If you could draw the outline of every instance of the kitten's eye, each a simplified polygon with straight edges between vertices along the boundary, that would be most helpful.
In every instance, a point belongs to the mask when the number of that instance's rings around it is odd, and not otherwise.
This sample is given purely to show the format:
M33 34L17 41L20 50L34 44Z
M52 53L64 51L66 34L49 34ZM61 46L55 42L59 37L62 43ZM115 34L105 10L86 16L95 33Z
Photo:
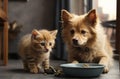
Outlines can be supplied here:
M69 32L72 34L76 33L75 32L73 29Z
M45 46L45 43L41 43L40 42L41 46Z
M45 46L45 42L40 42L41 47L42 46Z
M81 30L81 33L84 34L87 32L85 30Z
M49 45L52 46L52 43L50 41Z

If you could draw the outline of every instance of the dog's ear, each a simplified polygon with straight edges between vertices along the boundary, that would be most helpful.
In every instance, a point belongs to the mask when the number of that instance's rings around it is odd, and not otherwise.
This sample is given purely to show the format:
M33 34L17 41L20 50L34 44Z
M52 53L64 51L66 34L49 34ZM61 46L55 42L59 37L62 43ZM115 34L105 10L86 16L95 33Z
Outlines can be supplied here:
M72 14L70 14L67 10L63 9L61 11L61 19L65 22L70 21L68 20L72 18Z
M92 10L90 10L86 16L87 21L91 24L94 25L96 23L97 19L96 10L94 9Z

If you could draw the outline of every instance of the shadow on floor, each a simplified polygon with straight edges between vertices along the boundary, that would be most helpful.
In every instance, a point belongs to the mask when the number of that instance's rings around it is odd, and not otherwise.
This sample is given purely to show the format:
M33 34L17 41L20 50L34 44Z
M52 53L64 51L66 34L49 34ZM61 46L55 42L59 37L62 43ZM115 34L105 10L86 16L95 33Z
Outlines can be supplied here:
M22 74L20 73L25 74L23 73L28 73L30 72L23 70L25 69L9 69L8 72L17 73L18 73Z

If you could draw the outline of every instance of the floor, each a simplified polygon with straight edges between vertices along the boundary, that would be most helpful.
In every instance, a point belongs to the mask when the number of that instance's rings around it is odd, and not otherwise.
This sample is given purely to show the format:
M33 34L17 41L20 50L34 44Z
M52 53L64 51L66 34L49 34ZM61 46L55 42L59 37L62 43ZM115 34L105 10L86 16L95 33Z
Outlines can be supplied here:
M40 74L33 74L25 72L22 68L22 64L21 60L9 60L9 62L7 66L0 66L0 79L89 79L87 78L78 78L64 77L55 77L55 76L51 74L52 75L48 74L50 75ZM114 64L109 73L105 74L102 74L98 77L94 78L88 78L91 79L119 79L120 78L119 65L117 59L116 61L115 59ZM59 66L61 63L65 63L65 61L52 60L51 63L51 64L55 66Z

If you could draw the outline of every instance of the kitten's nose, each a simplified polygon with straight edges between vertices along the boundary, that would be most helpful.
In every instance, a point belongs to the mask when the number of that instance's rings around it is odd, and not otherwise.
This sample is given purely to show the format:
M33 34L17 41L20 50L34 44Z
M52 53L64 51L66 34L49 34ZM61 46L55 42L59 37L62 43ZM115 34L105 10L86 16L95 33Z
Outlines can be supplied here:
M46 48L45 51L46 52L48 52L50 50Z
M78 40L76 39L72 39L72 41L74 45L78 45Z

